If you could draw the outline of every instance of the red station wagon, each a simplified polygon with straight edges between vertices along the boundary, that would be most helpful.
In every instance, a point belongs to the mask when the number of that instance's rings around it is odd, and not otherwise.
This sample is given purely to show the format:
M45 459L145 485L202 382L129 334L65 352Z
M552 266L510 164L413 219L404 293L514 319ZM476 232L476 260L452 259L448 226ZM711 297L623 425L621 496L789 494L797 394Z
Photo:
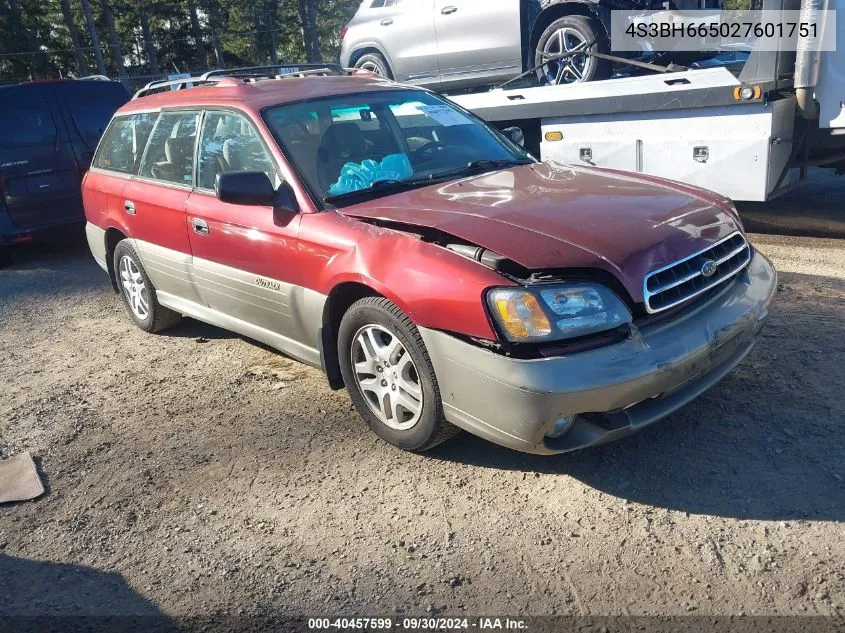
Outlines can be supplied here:
M325 372L332 388L346 387L357 410L375 433L400 449L425 451L463 428L495 443L530 453L553 454L602 443L647 426L690 402L730 372L752 348L775 292L776 274L771 264L748 243L735 207L725 197L671 181L619 171L538 162L506 135L437 94L368 75L316 70L273 76L251 69L194 79L191 90L160 83L140 93L116 113L99 146L83 186L89 245L137 326L150 333L162 330L186 315L258 340Z

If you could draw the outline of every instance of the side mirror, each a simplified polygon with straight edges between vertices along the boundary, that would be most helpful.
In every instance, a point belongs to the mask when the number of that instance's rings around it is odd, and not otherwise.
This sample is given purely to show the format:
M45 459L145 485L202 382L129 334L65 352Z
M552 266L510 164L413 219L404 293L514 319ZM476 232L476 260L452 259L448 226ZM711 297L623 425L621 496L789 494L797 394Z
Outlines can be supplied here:
M225 172L217 174L215 182L215 190L217 198L223 202L240 205L265 206L273 207L273 221L279 226L285 226L295 214L300 210L293 190L287 182L283 182L278 189L274 189L271 181L264 171L255 171Z
M514 126L503 128L502 132L506 137L514 143L520 146L524 146L524 134L520 127Z
M269 178L264 171L250 171L224 172L217 174L215 182L215 192L218 199L223 202L239 205L274 206L276 199L276 192Z

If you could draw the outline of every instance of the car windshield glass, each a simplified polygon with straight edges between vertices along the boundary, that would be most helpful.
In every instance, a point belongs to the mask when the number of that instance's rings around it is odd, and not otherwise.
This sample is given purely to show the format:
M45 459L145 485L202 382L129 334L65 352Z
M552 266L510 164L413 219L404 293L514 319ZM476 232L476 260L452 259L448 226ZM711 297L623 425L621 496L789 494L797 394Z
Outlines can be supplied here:
M534 161L525 151L479 120L433 94L415 90L394 90L383 92L345 95L275 106L264 112L265 120L311 191L321 200L336 207L407 189L482 171L498 169ZM379 183L400 183L400 186L380 186Z

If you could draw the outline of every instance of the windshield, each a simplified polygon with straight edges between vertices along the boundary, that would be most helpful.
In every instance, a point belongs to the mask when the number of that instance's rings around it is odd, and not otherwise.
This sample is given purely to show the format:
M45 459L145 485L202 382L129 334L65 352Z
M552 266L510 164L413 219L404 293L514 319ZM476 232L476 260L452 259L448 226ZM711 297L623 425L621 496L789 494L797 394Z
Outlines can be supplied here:
M384 92L344 95L277 106L263 112L265 120L311 191L322 201L338 206L361 201L360 192L372 196L387 195L397 188L421 186L479 171L500 168L533 161L527 153L479 120L433 94L414 90L395 90Z

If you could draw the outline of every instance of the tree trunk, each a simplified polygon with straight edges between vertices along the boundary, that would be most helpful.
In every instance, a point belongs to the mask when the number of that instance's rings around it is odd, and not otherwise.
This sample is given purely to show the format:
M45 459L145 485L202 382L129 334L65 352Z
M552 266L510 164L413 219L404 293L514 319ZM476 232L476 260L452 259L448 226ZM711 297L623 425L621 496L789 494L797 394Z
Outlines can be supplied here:
M118 38L115 26L113 7L105 0L101 0L101 6L106 23L110 49L119 74L120 81L128 86L128 81L119 39Z
M88 65L76 27L73 20L73 14L70 5L70 0L61 0L62 11L70 36L78 69L80 76L85 76L90 74Z
M220 25L221 23L220 8L216 0L212 0L209 7L209 22L212 33L212 38L215 60L218 68L226 68L224 51L220 36Z
M278 0L270 0L267 4L267 10L270 20L269 26L271 39L271 56L270 54L271 64L276 65L278 61L276 30L278 23Z
M195 0L188 0L188 5L191 29L191 33L194 40L197 51L197 61L201 69L208 70L208 62L205 45L203 41L201 28L200 24Z
M142 32L150 70L152 75L160 75L155 47L152 37L149 20L149 16L145 7L140 9L140 20Z
M83 11L86 21L90 39L94 50L95 56L97 62L98 72L103 75L107 73L101 48L100 43L89 0L82 0Z
M298 0L299 13L302 25L303 39L303 43L307 61L312 63L322 61L317 32L317 18L315 0Z

